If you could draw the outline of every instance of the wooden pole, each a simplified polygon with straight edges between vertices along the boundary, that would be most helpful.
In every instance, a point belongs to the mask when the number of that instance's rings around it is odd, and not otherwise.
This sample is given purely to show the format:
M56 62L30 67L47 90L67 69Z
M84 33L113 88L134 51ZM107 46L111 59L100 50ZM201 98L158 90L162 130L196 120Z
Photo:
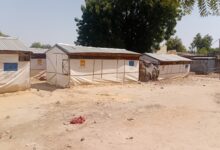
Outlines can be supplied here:
M220 49L220 38L219 40L219 51Z
M101 60L101 80L103 77L103 60Z
M95 68L95 58L93 61L93 80L94 80Z
M124 68L123 81L123 85L125 81L125 73L126 69L125 66L126 64L124 59Z
M116 73L116 77L118 81L118 76L119 70L118 72L119 65L118 67L119 62L117 58L117 64Z

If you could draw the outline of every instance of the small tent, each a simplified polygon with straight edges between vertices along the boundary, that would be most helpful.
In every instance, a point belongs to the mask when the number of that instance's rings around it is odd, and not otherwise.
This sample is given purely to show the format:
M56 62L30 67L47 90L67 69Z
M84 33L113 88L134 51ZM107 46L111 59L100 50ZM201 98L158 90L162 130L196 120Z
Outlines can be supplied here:
M179 77L188 75L190 71L190 66L191 60L183 57L177 56L179 55L169 54L162 54L148 53L144 53L140 58L140 60L147 61L151 62L153 64L159 68L159 77L157 78L162 79L175 77Z
M39 76L43 75L46 71L46 51L49 49L34 48L30 48L28 49L32 52L31 57L31 77L35 76Z
M54 85L61 87L68 87L71 85L87 84L105 82L114 82L139 81L139 60L140 54L122 49L103 48L87 47L77 46L65 44L57 44L46 53L47 65L47 80L49 84Z
M24 90L30 87L30 52L26 46L17 39L16 38L6 37L0 37L0 93L13 92L21 90Z

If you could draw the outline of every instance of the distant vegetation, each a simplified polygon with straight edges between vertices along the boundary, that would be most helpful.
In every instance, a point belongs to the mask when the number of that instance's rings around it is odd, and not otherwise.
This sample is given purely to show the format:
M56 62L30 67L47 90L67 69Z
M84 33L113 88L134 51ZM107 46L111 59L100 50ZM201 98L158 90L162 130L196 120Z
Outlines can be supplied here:
M205 35L203 38L199 32L194 38L192 43L191 44L190 50L199 54L207 55L209 52L213 51L212 46L213 39L212 36L208 35Z
M0 37L9 37L9 36L1 32L0 33Z
M51 45L47 44L42 44L39 42L34 42L33 44L32 42L31 48L37 48L48 49L52 47Z
M186 49L182 42L182 40L176 36L177 37L173 37L169 39L166 43L167 47L167 50L176 50L178 52L186 52Z

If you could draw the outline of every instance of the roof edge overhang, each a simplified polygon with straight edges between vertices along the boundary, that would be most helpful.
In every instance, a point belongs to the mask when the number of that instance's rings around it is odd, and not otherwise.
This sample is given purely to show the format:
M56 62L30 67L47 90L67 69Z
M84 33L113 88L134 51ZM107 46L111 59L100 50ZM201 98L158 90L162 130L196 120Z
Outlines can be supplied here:
M192 60L188 59L190 60L185 60L171 61L164 61L151 56L146 54L145 52L144 55L156 60L160 62L161 63L170 63L181 62L179 63L184 62L192 62Z
M14 54L27 53L32 54L32 52L30 51L16 50L0 50L0 54Z
M138 53L131 54L133 53L113 53L97 52L84 52L74 53L70 53L65 49L58 44L55 45L55 46L51 48L51 49L55 47L57 47L61 50L68 55L73 56L128 56L139 57L142 55Z
M182 64L189 64L192 62L190 61L162 61L158 63L161 65L169 65Z
M70 54L69 57L72 59L124 59L128 60L130 59L135 60L139 60L140 56L140 55L123 54L115 53L116 54L108 53L72 53L74 54Z

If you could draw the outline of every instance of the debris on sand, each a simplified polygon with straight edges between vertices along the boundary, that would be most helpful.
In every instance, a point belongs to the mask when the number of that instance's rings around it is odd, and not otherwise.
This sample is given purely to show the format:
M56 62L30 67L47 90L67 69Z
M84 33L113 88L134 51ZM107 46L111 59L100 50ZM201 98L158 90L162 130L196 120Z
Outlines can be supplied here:
M164 87L159 88L162 89L164 89Z
M64 122L63 121L63 125L68 125L68 123Z
M85 117L80 116L78 117L73 118L70 122L70 124L82 124L86 121L85 118Z
M80 140L82 143L85 139L86 138L81 138Z
M133 140L135 138L132 137L130 137L125 139L129 140Z
M57 100L56 105L60 105L61 103L62 102L58 101Z
M38 79L41 81L46 81L46 77L44 76L42 76Z
M10 116L9 115L4 118L6 119L10 119Z
M129 121L133 121L135 119L131 118L126 119Z
M68 148L72 148L72 146L70 145L65 146Z

